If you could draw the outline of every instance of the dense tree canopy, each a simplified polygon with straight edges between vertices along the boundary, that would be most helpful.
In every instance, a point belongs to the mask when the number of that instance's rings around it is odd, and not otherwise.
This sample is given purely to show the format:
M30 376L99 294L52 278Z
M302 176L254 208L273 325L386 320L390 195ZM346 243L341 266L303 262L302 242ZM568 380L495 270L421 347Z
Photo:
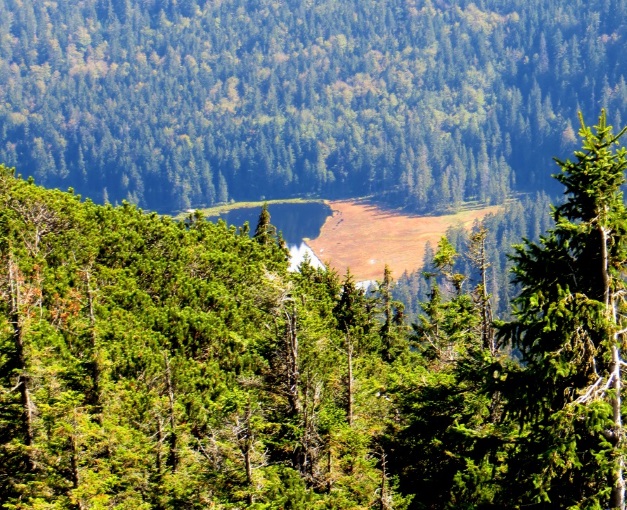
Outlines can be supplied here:
M421 497L415 508L625 508L624 380L625 280L627 212L622 191L627 167L627 150L619 145L620 134L613 133L604 111L593 129L581 122L582 149L575 152L575 160L556 160L561 170L555 177L565 188L565 200L552 209L553 226L544 234L517 247L511 261L517 293L509 322L486 323L484 304L490 302L491 281L480 277L474 290L467 288L464 276L456 271L455 259L460 257L449 240L443 239L429 258L427 297L421 304L422 314L414 328L415 349L423 353L424 374L414 369L400 382L396 395L404 410L404 424L391 439L393 449L399 452L393 468L401 475L401 489L423 487L430 495ZM467 236L466 252L480 274L490 269L480 254L489 236L483 227Z
M501 211L487 217L479 224L473 227L472 232L476 234L482 226L486 231L484 247L489 266L486 271L487 287L491 296L490 300L494 315L503 319L510 316L512 302L518 290L516 285L510 285L513 262L509 257L512 252L512 246L524 238L535 241L554 224L549 214L551 199L545 192L523 196L518 200L508 202ZM430 288L424 277L424 272L433 272L434 247L427 246L423 267L413 272L400 275L393 289L394 297L406 304L406 312L409 317L415 317L421 311L421 303L427 300ZM450 228L446 233L447 238L460 256L455 259L454 271L467 276L466 289L476 285L483 279L470 257L471 243L467 230L460 225Z
M0 507L9 509L102 508L365 508L381 505L403 509L409 498L400 496L386 471L382 437L393 416L391 403L379 395L392 367L382 358L389 358L392 327L385 329L385 348L375 324L380 301L355 287L349 275L343 283L335 273L303 265L298 273L288 274L285 252L266 215L262 215L263 237L250 238L247 229L228 228L224 223L212 224L192 214L184 223L146 213L126 203L118 207L96 205L73 194L47 190L13 176L9 168L0 167ZM407 356L407 344L395 344L394 357Z
M514 257L515 279L523 288L516 299L515 319L501 328L501 333L521 355L521 370L513 372L504 390L509 412L524 428L509 465L511 480L509 496L539 503L545 500L562 509L582 505L588 508L625 508L623 405L623 347L625 343L625 265L627 261L627 214L622 189L627 168L626 149L617 147L619 135L614 135L604 112L593 129L581 122L582 150L575 152L576 160L557 161L562 170L554 177L565 186L566 201L552 211L556 225L539 242L519 246Z
M571 121L579 108L589 115L607 106L617 126L626 118L627 90L624 67L627 8L622 0L562 2L558 0L462 0L451 2L417 0L284 2L235 0L230 2L93 0L77 2L44 2L37 0L0 0L0 160L50 186L71 186L98 202L129 200L149 209L170 211L235 199L259 199L299 194L352 196L368 194L421 211L452 208L467 200L498 203L514 188L535 191L549 184L545 169L555 149L572 150L577 139Z
M517 247L511 259L517 296L508 322L495 319L495 272L503 269L488 256L494 248L489 226L512 227L491 218L468 233L452 230L431 253L419 315L408 329L404 307L393 297L394 281L388 268L373 289L363 290L349 271L342 277L304 262L296 273L287 272L287 254L265 207L255 232L206 221L197 213L180 222L125 204L100 206L73 193L45 190L0 165L0 507L8 509L199 508L308 509L518 508L530 506L561 508L625 508L623 398L627 233L627 213L622 192L627 156L603 113L594 129L581 122L582 147L573 160L559 160L558 181L565 186L565 201L552 209L553 226L544 234Z

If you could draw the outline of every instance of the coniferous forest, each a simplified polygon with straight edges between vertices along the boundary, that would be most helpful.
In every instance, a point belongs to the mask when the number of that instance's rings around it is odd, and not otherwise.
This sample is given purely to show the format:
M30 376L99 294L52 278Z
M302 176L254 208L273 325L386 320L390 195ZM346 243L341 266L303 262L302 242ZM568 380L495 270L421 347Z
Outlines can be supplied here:
M231 0L84 0L78 1L0 0L0 508L10 510L169 509L395 509L580 508L625 510L625 389L627 214L625 203L627 92L627 2L619 0L511 0L345 0ZM379 203L421 214L455 211L465 205L507 204L470 230L452 228L427 254L421 272L393 276L387 267L377 284L365 289L351 276L303 263L297 272L288 271L288 252L265 207L257 224L232 227L191 214L182 222L158 214L238 200L296 197L370 198Z
M554 154L576 149L577 110L593 119L604 106L616 127L626 121L627 89L624 65L627 40L627 4L621 0L514 0L506 3L492 0L271 1L143 0L84 0L77 2L0 0L0 160L43 185L65 189L70 186L99 203L126 200L145 208L167 212L227 201L306 195L333 197L375 196L380 200L420 212L454 209L466 200L500 204L512 190L539 192L552 184L547 172Z
M49 191L0 167L0 505L5 509L203 508L304 509L575 508L625 508L624 351L626 328L627 211L623 195L627 155L620 138L627 130L612 132L604 111L593 128L581 121L581 147L570 159L557 159L557 178L566 198L551 209L552 226L536 241L520 241L510 258L516 292L510 317L502 319L493 311L487 223L466 234L463 256L455 247L461 241L442 237L426 270L427 298L420 303L421 313L408 328L403 305L395 299L393 275L386 269L374 291L359 288L351 275L313 268L306 260L297 272L288 272L286 249L265 208L251 238L247 224L238 229L193 215L180 222L129 205L97 205L71 192ZM471 274L457 272L462 257Z

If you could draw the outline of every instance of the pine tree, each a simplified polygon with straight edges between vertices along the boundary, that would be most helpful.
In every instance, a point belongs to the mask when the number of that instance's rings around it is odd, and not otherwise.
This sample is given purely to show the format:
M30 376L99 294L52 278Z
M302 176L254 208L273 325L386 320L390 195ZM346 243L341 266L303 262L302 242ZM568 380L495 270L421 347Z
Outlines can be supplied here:
M462 292L465 276L454 271L454 267L458 254L453 246L446 237L442 237L438 244L437 250L433 259L434 272L425 272L425 276L430 285L428 301L422 304L422 313L418 318L418 322L412 325L414 332L414 339L423 355L434 363L445 365L453 363L459 356L472 343L478 319L470 296Z
M468 251L468 257L473 265L479 271L480 282L475 288L473 292L473 299L480 312L481 318L481 331L482 347L489 350L492 355L495 355L497 351L497 346L492 323L493 319L491 302L490 300L491 296L488 292L487 271L490 265L486 251L486 242L488 231L485 226L482 226L470 235Z
M556 508L625 508L624 455L625 451L621 404L622 391L621 352L626 334L624 265L627 260L627 213L621 189L627 164L626 149L617 147L617 140L627 129L614 136L603 111L594 130L585 125L580 114L583 149L575 152L576 160L556 161L562 170L555 178L565 186L566 201L552 212L557 225L536 243L528 242L517 248L514 257L514 281L523 287L516 301L515 319L501 328L500 335L519 351L521 357L518 369L509 373L505 390L510 415L517 418L522 431L508 463L511 484L506 490L510 501L549 503Z
M386 263L384 270L383 280L379 282L377 291L380 309L382 316L382 322L379 332L382 343L382 352L383 358L387 361L393 361L404 349L406 345L406 329L404 325L404 305L400 302L393 299L392 292L394 282L391 271Z
M274 242L276 237L276 229L271 223L271 219L267 203L264 203L260 214L254 235L254 239L262 245L268 245Z

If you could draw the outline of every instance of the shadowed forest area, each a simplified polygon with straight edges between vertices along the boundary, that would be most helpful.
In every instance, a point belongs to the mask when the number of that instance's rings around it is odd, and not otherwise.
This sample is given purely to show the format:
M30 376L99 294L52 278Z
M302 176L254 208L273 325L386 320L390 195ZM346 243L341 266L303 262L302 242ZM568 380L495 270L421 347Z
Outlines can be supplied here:
M477 200L486 204L500 204L511 191L547 191L552 155L575 149L578 109L589 119L606 107L612 124L620 127L626 118L627 88L624 73L627 7L622 0L560 2L555 0L400 1L231 1L181 0L46 2L31 0L0 0L0 160L48 187L72 188L100 203L127 200L154 211L170 212L227 201L311 195L327 198L349 198L372 194L391 205L404 206L416 212L455 210L464 201Z
M627 332L627 214L623 194L627 156L623 126L627 117L627 2L620 0L512 0L506 4L493 0L283 0L84 0L77 2L0 0L0 507L7 510L350 509L625 508L624 349ZM455 228L427 247L421 272L394 276L386 265L377 284L363 290L353 276L303 263L297 272L288 272L288 250L264 206L256 226L230 227L192 212L179 221L159 214L239 201L295 198L353 199L366 196L383 207L416 215L454 213L466 207L504 206L468 229Z

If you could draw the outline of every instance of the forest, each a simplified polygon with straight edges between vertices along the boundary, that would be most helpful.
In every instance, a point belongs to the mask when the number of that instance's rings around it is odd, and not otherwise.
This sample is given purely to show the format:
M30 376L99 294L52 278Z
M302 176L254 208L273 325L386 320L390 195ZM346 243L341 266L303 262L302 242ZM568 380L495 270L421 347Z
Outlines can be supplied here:
M393 293L394 279L387 268L373 291L358 287L349 271L344 276L303 263L297 272L288 272L286 248L264 208L254 231L246 224L238 229L191 214L183 222L140 209L130 203L98 205L72 191L48 190L0 165L0 507L8 509L256 509L625 508L624 351L626 331L627 209L623 198L627 153L620 140L627 128L615 134L603 111L592 128L580 117L581 146L571 159L558 159L556 178L566 197L550 209L550 226L536 241L518 239L510 258L515 294L509 318L494 312L488 254L491 223L479 224L461 240L441 238L424 273L428 291L413 322Z
M75 2L0 0L0 508L10 510L169 509L352 509L625 508L624 351L626 324L627 213L622 192L625 187L627 98L624 57L627 52L627 2L619 0L473 0L231 0L83 0ZM161 214L234 201L293 197L364 198L419 215L448 212L470 205L505 204L502 211L467 230L451 229L427 254L421 272L393 276L387 268L375 286L363 290L350 275L303 265L290 273L285 245L264 208L256 225L228 226L192 213L182 222Z
M343 0L235 0L227 2L200 0L83 0L76 2L0 0L0 160L47 187L72 188L96 202L119 204L123 200L157 212L170 212L230 201L309 196L328 198L370 196L388 204L421 213L454 210L465 202L500 203L513 192L557 191L546 171L556 150L564 154L576 149L577 111L592 119L604 106L611 114L610 123L620 127L627 118L627 89L623 58L627 50L627 4L621 0L515 0L505 3L493 0Z

